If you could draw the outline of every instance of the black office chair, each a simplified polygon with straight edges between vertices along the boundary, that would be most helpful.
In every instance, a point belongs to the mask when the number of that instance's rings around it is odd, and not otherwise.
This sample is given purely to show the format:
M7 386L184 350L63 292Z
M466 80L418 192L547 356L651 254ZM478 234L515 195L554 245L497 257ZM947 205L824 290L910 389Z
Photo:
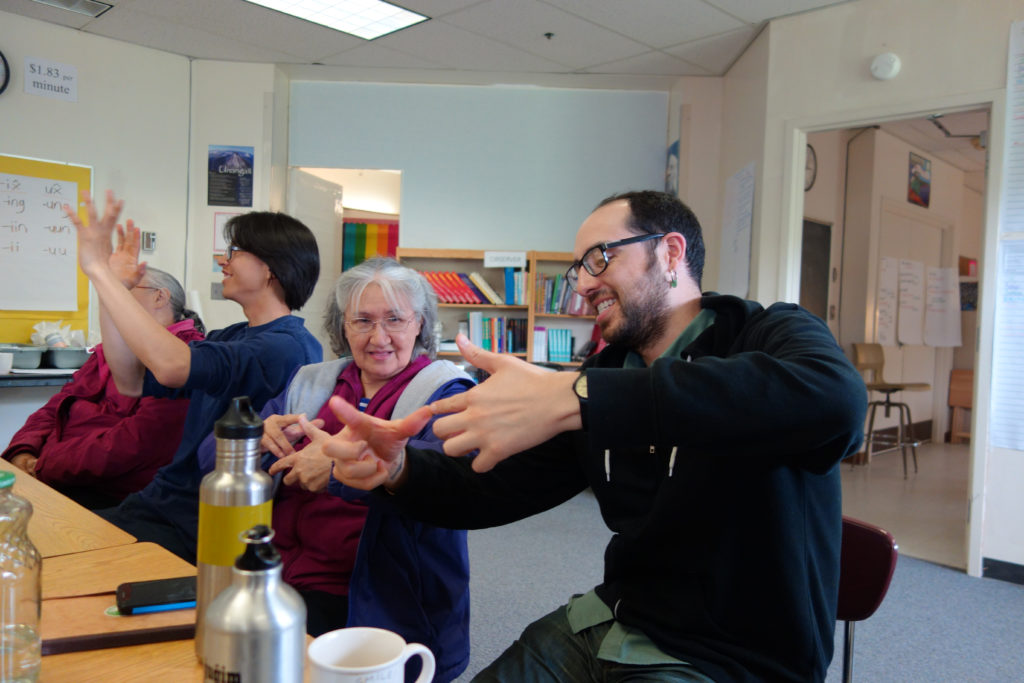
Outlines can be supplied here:
M864 620L871 616L881 604L888 590L898 557L898 547L891 533L869 523L843 516L842 529L841 558L837 618L845 623L843 658L843 683L852 682L853 666L854 622Z

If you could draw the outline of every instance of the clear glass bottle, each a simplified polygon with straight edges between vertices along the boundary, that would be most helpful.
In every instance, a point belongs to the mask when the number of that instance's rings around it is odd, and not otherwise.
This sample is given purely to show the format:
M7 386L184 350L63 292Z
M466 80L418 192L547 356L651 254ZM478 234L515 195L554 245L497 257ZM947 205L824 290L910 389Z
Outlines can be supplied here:
M16 474L8 471L0 471L0 683L19 683L36 681L39 675L41 652L39 629L41 590L40 578L41 556L27 535L27 525L32 513L32 504L12 492Z

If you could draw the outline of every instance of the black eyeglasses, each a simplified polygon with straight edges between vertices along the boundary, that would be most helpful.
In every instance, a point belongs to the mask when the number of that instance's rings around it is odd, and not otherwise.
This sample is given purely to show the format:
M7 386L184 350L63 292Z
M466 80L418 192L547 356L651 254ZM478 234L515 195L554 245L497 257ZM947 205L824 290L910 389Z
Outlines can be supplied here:
M577 290L578 280L578 271L581 266L592 276L597 276L604 272L609 263L607 250L613 248L630 244L638 243L662 237L666 233L651 233L636 236L616 241L600 243L590 248L583 254L582 258L576 261L567 269L565 277L573 290Z
M232 260L234 253L240 251L245 251L242 249L234 245L229 245L226 250L225 259L228 263Z

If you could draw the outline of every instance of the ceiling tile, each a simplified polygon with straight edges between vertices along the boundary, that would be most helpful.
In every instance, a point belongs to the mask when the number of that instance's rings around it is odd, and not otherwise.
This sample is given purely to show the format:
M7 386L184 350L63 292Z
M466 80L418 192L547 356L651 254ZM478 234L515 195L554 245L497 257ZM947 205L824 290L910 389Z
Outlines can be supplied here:
M31 0L3 0L0 10L17 14L26 17L74 28L81 28L94 19L86 15L45 5ZM108 14L114 10L108 10Z
M132 9L182 25L198 29L253 46L257 45L297 58L305 62L316 62L326 55L332 55L367 42L360 38L246 2L210 2L202 0L179 0L173 3L162 0L133 0Z
M129 10L124 10L106 21L96 23L88 28L88 32L177 54L185 55L200 59L209 59L229 61L245 61L275 63L297 63L301 61L294 56L271 49L234 40L195 28L183 26L159 19L148 14Z
M363 45L335 55L327 56L321 59L321 64L335 66L412 69L442 69L446 67L442 64L386 47L375 40Z
M713 37L694 41L674 47L667 48L663 51L703 67L712 75L723 75L732 64L745 50L760 31L761 26L751 26Z
M836 4L841 4L851 0L705 0L710 4L748 23L760 23L771 19L816 9Z
M644 53L649 47L536 0L518 0L512 3L505 0L490 0L444 18L445 22L574 69L578 69ZM544 36L549 32L555 35L550 39Z
M630 0L627 12L619 2L595 2L591 0L546 0L549 4L554 5L574 15L615 31L651 47L660 48L740 28L745 23L700 0Z
M488 39L442 21L433 20L418 25L410 29L385 36L375 41L387 47L456 69L488 71L534 71L544 73L565 72L565 66Z
M711 75L708 71L698 66L659 51L652 51L645 54L585 69L584 73L628 74L643 75L692 76L707 76Z

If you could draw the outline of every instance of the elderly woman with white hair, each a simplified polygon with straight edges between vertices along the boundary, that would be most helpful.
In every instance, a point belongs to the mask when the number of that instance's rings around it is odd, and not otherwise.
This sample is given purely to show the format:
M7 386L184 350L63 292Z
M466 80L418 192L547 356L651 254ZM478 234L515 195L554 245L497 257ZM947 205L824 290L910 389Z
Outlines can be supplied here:
M128 494L141 489L151 481L157 470L171 460L181 435L189 403L187 399L125 396L118 392L100 343L86 362L45 405L29 416L24 426L16 432L2 457L87 507L97 509L115 506ZM204 328L197 315L185 307L185 293L179 282L167 272L149 266L140 282L131 289L131 294L151 316L179 339L187 343L203 339Z
M270 473L286 472L273 505L274 542L284 557L283 578L304 596L308 610L307 630L313 636L341 626L372 626L394 630L410 642L420 642L431 648L437 663L436 681L450 681L465 669L469 655L469 567L465 531L438 528L407 519L358 491L346 488L330 477L332 462L320 450L323 440L343 428L326 404L335 395L369 414L386 419L400 418L433 401L465 391L474 384L469 376L449 361L437 360L434 333L438 299L422 275L390 258L372 258L344 272L338 280L326 314L325 328L340 359L299 368L285 392L266 406L263 448L279 458L269 468ZM429 423L410 441L425 447L440 444ZM311 424L299 415L316 418Z

